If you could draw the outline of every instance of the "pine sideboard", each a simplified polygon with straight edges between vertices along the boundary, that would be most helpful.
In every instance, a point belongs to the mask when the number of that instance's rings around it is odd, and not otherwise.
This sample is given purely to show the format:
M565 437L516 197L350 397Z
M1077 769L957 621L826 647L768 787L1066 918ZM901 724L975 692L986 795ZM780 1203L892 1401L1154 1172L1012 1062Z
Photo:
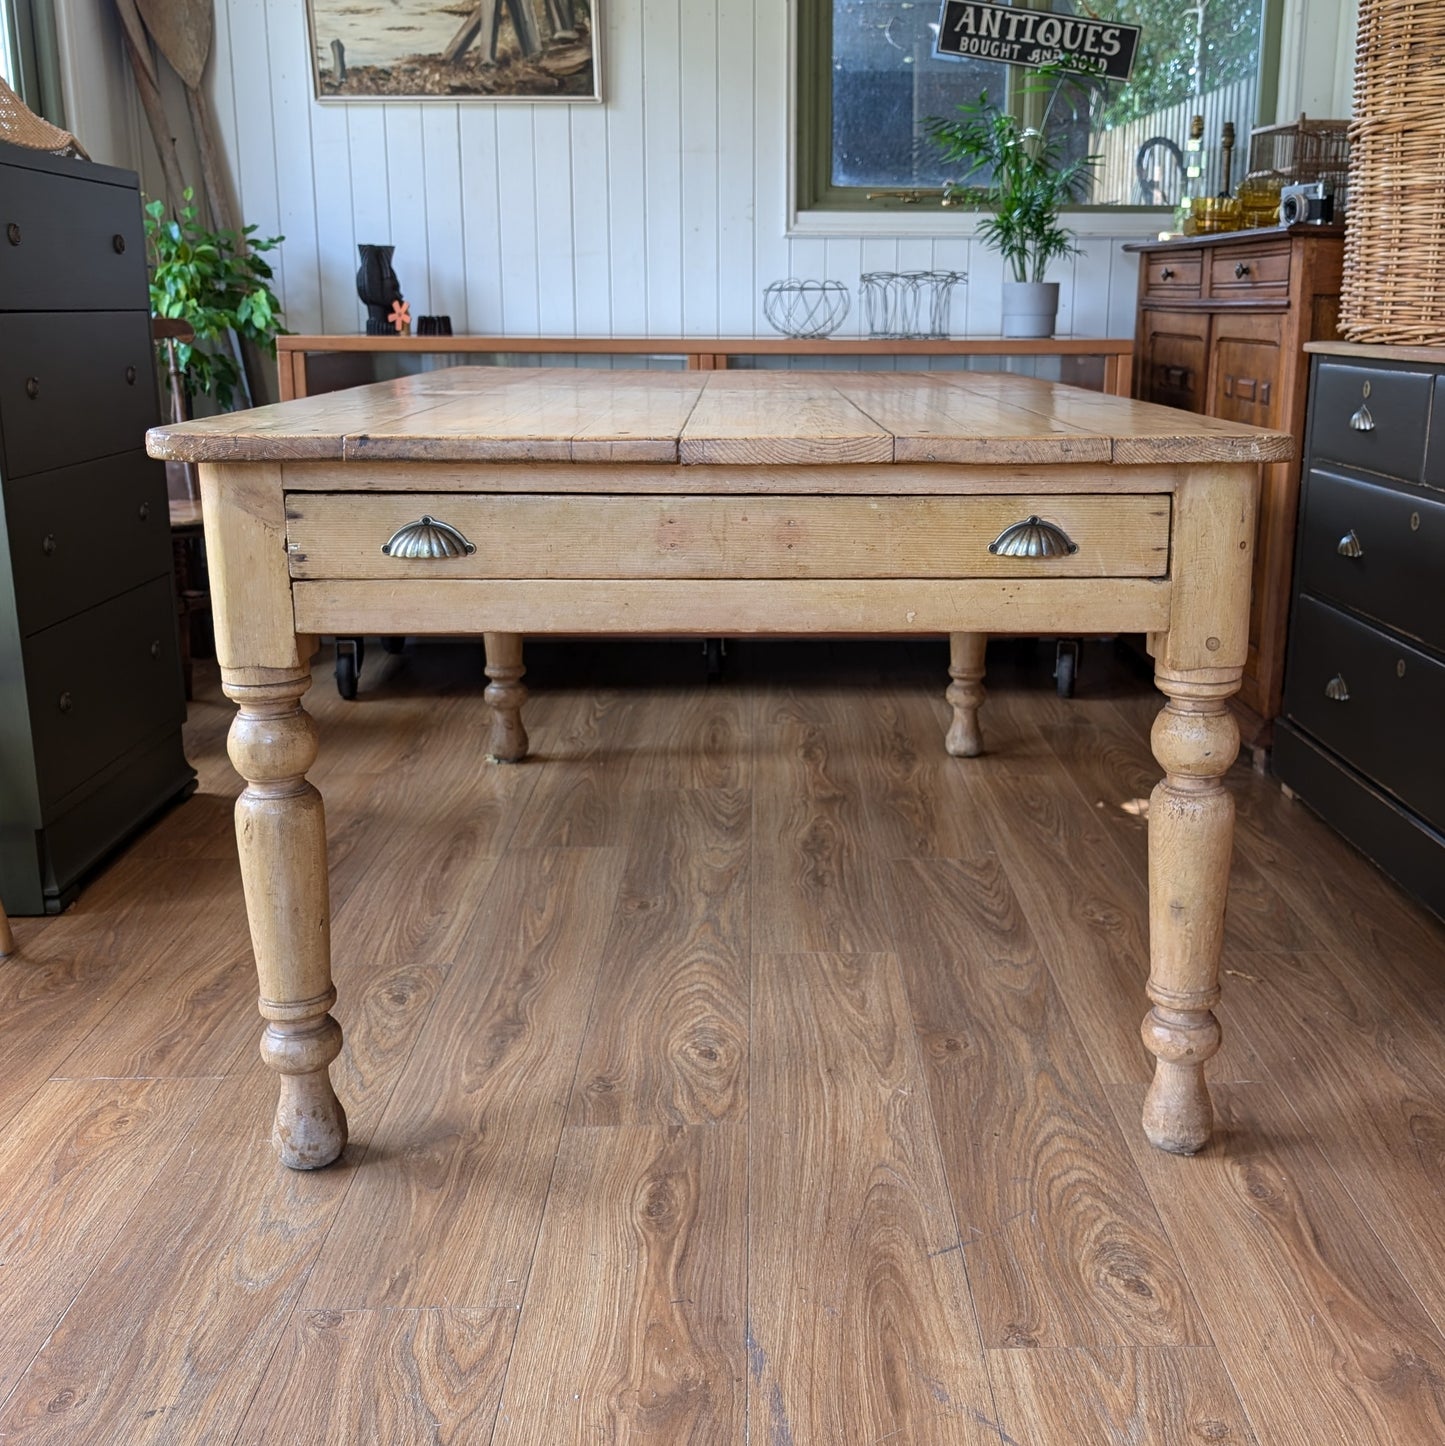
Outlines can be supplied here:
M1140 254L1134 396L1213 417L1283 430L1303 443L1308 383L1305 344L1336 338L1343 249L1343 227L1301 225L1190 238L1125 247ZM1300 468L1297 451L1293 459L1263 468L1252 590L1248 657L1236 707L1244 743L1261 762L1272 738L1272 722L1281 710Z

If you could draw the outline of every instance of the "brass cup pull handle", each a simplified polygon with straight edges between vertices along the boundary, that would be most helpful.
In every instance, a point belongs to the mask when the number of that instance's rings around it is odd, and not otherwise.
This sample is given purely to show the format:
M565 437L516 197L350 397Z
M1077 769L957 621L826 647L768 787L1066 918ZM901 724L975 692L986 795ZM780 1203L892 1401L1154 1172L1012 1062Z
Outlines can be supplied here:
M1026 519L1008 527L987 547L990 553L999 556L1033 558L1046 558L1072 555L1078 551L1078 547L1059 526L1032 515Z
M458 529L444 522L424 514L421 518L398 529L380 548L383 553L394 558L436 560L472 555L477 549Z
M1242 262L1237 262L1234 268L1234 274L1237 279L1242 279L1251 274L1251 268L1249 264Z
M1337 674L1325 685L1325 696L1332 701L1341 702L1348 701L1350 696L1345 680L1341 674Z
M1372 415L1367 405L1363 403L1352 415L1349 420L1350 427L1356 431L1365 432L1373 431L1376 425Z
M1338 542L1336 550L1339 555L1349 558L1358 558L1362 556L1364 550L1354 530L1350 529Z

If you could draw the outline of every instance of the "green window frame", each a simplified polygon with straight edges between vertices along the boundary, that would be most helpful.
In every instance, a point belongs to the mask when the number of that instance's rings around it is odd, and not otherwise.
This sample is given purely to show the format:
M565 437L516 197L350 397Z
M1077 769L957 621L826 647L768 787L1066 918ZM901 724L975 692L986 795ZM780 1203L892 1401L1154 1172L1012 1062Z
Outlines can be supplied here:
M941 187L874 188L836 185L832 179L832 114L833 0L797 0L795 42L796 129L793 137L795 193L793 199L797 212L866 212L913 211L940 207ZM1274 116L1277 102L1284 0L1263 0L1256 118ZM1157 206L1083 204L1066 209L1083 213L1164 216L1170 208ZM1247 157L1248 125L1243 128L1242 144Z

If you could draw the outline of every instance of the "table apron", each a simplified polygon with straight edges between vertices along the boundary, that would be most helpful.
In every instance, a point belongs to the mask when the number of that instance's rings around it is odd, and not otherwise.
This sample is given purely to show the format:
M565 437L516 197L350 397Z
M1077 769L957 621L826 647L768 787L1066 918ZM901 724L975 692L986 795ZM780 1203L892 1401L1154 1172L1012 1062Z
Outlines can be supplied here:
M1162 631L1171 623L1171 583L1166 579L1135 578L965 579L742 579L707 581L655 579L347 580L296 581L292 586L296 631L303 634L357 634L462 635L489 632L580 635L656 635L937 634L964 631L1034 634L1103 634Z

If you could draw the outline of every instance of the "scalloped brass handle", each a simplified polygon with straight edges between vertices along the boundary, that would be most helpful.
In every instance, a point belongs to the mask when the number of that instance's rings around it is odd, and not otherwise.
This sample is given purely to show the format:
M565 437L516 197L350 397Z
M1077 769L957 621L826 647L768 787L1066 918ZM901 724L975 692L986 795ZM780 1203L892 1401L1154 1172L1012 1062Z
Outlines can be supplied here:
M439 560L474 554L477 548L454 526L424 514L421 518L398 529L381 547L381 551L388 556L405 559Z
M1332 701L1343 702L1348 701L1350 696L1346 682L1341 674L1337 674L1325 685L1325 696Z
M1078 551L1078 547L1061 528L1032 514L1026 519L1007 527L988 547L989 553L1000 556L1032 558L1046 558L1072 555Z
M1363 554L1364 550L1354 530L1350 529L1338 542L1336 550L1339 555L1349 558L1360 558Z

